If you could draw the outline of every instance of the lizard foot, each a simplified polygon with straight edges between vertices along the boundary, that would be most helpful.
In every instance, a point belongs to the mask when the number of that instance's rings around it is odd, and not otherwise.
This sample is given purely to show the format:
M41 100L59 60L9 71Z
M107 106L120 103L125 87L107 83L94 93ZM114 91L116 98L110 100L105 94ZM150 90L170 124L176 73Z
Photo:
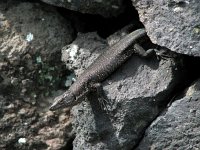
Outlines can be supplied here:
M90 85L91 89L94 89L91 91L96 93L94 94L97 94L99 103L100 103L101 109L106 111L107 115L109 111L108 107L109 108L111 105L111 104L105 95L105 93L104 93L102 85L99 83L94 83Z
M108 99L107 99L103 97L99 97L98 100L100 104L102 110L105 110L108 115L109 113L109 108L111 105L111 104Z

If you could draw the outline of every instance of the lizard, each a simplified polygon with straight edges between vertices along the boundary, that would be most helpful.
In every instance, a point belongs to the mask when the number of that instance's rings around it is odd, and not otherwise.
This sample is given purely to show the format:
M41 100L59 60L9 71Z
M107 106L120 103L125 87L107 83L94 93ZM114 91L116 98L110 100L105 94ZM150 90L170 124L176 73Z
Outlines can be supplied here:
M53 103L49 109L52 111L62 108L69 107L71 107L79 103L84 100L84 99L90 92L95 91L100 94L103 89L100 83L102 82L113 72L121 65L130 57L135 53L139 55L140 56L146 56L152 52L152 48L146 51L140 46L139 42L146 36L146 32L144 28L142 28L134 31L126 35L120 40L118 42L111 46L94 61L77 79L69 88L68 90L61 95L55 98ZM133 48L129 48L132 46L133 44Z

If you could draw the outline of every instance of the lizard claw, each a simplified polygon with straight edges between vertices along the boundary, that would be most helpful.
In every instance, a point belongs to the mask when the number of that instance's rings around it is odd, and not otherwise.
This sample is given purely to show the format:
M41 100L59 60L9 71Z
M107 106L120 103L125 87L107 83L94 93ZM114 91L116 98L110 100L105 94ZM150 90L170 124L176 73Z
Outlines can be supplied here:
M101 97L98 98L99 104L100 102L101 109L106 111L107 114L109 114L109 108L111 108L111 104L108 99L101 96Z

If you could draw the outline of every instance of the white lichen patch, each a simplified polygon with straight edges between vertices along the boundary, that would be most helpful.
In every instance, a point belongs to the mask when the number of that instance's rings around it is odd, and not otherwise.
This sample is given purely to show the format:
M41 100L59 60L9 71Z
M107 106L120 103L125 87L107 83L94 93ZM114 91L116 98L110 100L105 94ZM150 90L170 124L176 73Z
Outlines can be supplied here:
M27 142L26 138L19 138L18 141L19 144L25 144Z
M181 7L176 7L176 9L175 7L173 11L176 12L182 12L183 10L183 8Z
M68 49L69 55L70 59L69 57L70 60L74 61L77 55L78 51L78 46L76 45L70 45L72 46Z
M31 42L32 41L34 37L32 33L29 33L26 37L26 41Z
M76 79L75 74L71 73L73 74L71 74L68 76L67 77L66 81L65 82L65 86L68 87L72 85L72 84Z
M42 63L42 59L41 56L37 56L39 57L36 57L36 62L38 63Z

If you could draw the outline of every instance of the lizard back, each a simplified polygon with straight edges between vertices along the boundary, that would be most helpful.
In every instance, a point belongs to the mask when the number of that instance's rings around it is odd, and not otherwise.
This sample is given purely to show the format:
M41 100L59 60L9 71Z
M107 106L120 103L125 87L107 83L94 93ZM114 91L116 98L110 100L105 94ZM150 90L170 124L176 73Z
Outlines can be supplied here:
M131 50L129 46L133 45L138 42L138 40L145 36L146 34L145 30L143 29L139 29L137 30L132 32L121 39L120 41L113 45L109 48L96 59L83 73L79 76L75 82L69 89L75 96L78 96L87 91L88 84L93 83L98 83L103 81L104 80L114 71L130 57L134 52L133 47Z

